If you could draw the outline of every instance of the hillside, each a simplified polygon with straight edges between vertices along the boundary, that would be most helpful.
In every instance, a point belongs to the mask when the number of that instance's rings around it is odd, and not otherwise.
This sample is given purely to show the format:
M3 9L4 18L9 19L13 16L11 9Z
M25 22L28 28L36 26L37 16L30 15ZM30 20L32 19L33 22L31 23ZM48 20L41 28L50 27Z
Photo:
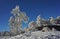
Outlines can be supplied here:
M4 38L0 37L0 39L60 39L60 32L55 30L53 31L44 31L46 32L38 31L31 31L33 32L30 31L23 34L17 35L18 36L6 37L2 37Z

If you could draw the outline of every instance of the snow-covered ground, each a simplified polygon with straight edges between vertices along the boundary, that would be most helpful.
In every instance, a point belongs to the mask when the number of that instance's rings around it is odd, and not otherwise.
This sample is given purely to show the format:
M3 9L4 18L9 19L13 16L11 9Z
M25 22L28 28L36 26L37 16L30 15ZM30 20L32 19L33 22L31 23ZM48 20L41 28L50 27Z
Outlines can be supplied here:
M0 39L60 39L60 32L58 31L48 31L44 32L40 31L36 31L32 32L29 32L22 34L12 37L0 37Z

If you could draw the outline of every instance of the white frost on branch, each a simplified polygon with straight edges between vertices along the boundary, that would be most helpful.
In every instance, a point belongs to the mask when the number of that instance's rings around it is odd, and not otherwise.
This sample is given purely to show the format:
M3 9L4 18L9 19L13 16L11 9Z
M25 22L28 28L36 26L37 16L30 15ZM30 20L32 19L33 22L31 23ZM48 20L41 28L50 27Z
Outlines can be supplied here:
M15 17L17 13L18 15L19 11L20 13L19 6L16 6L16 8L12 9L11 13L12 13Z
M15 26L14 28L15 24L15 19L12 15L9 20L10 30L11 32L15 32L16 30Z
M13 16L11 16L9 20L9 25L13 26L14 24L14 20L15 20Z

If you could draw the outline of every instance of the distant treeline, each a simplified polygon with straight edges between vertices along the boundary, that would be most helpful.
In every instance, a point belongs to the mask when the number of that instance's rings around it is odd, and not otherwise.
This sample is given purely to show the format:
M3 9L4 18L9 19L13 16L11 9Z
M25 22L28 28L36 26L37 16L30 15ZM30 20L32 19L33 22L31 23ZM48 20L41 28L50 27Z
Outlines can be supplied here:
M48 25L46 26L36 27L36 29L41 30L45 27L48 27L51 31L52 29L53 28L58 31L60 31L60 25Z

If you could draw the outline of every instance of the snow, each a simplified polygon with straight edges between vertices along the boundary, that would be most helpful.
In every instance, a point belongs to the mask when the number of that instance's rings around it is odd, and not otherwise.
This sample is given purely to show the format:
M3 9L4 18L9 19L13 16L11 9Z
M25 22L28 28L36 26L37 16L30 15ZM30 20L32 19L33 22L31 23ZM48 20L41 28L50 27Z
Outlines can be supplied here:
M26 33L15 36L11 37L5 37L1 38L0 36L0 39L60 39L60 32L58 31L48 31L44 32L40 31L35 31L33 32L26 32Z

